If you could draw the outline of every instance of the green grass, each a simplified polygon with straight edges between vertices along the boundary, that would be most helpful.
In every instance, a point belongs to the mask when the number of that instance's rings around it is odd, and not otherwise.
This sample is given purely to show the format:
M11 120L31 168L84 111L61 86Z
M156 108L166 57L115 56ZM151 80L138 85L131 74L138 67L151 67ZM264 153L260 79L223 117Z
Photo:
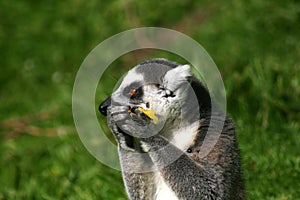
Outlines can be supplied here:
M300 199L300 156L299 152L300 140L300 108L299 104L300 86L300 3L292 0L286 1L273 0L227 1L165 1L160 6L158 2L130 1L58 1L15 1L1 0L0 5L0 50L1 54L0 95L0 199L126 199L120 172L105 166L91 156L80 141L73 124L71 105L72 88L76 73L85 57L98 43L115 34L131 28L145 26L159 26L178 30L196 39L209 53L216 63L223 77L227 95L229 115L235 120L241 149L245 179L249 199L270 199L275 200ZM154 57L163 57L182 62L181 58L169 53L151 50L144 50L126 54L113 63L102 80L106 87L96 89L98 103L111 93L115 83L124 72L142 60Z

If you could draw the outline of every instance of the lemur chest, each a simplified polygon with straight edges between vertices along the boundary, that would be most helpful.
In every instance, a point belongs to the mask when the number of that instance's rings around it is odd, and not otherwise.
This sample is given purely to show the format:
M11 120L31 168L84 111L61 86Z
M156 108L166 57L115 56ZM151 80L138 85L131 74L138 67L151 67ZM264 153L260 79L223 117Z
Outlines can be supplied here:
M172 137L170 140L170 142L183 152L185 152L187 148L189 148L194 142L194 141L197 136L199 126L199 122L197 121L187 126L183 126L172 132Z
M199 122L195 122L189 126L185 126L178 129L177 131L173 132L170 142L174 145L184 153L188 147L192 144L197 134L198 126L199 126ZM175 193L167 183L164 179L159 172L156 172L153 181L154 181L154 185L156 185L155 197L152 199L159 200L179 200Z
M168 185L162 177L159 172L157 172L154 177L154 181L156 186L156 189L153 200L154 199L157 200L178 200L178 199L176 195Z

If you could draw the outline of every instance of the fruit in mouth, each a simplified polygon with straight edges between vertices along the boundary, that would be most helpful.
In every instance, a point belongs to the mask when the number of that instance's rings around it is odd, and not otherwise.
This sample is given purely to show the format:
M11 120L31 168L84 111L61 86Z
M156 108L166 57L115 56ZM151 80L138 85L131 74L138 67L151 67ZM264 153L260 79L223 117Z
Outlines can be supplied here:
M158 121L158 117L155 115L155 111L152 109L145 109L141 107L139 107L133 106L135 107L130 106L128 112L130 112L138 115L138 114L142 113L143 114L147 117L152 120L155 125Z

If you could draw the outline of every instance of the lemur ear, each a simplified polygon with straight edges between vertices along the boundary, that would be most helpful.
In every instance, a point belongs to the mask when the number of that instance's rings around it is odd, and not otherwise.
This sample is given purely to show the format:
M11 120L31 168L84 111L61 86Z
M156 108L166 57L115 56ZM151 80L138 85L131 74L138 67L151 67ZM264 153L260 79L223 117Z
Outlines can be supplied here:
M175 68L170 70L164 75L163 80L163 87L172 91L174 91L178 89L181 85L188 82L189 77L191 77L192 76L189 65L180 65Z

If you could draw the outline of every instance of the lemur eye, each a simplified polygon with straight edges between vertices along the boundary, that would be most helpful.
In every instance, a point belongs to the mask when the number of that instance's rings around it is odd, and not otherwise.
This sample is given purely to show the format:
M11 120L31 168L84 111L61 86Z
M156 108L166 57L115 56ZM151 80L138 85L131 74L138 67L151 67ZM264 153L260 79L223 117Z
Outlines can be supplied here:
M130 92L130 96L132 97L136 95L137 91L136 89L131 89Z
M142 98L144 93L143 92L143 88L141 87L137 87L139 88L130 89L128 93L126 94L129 94L131 100L137 101L142 99L140 98Z

